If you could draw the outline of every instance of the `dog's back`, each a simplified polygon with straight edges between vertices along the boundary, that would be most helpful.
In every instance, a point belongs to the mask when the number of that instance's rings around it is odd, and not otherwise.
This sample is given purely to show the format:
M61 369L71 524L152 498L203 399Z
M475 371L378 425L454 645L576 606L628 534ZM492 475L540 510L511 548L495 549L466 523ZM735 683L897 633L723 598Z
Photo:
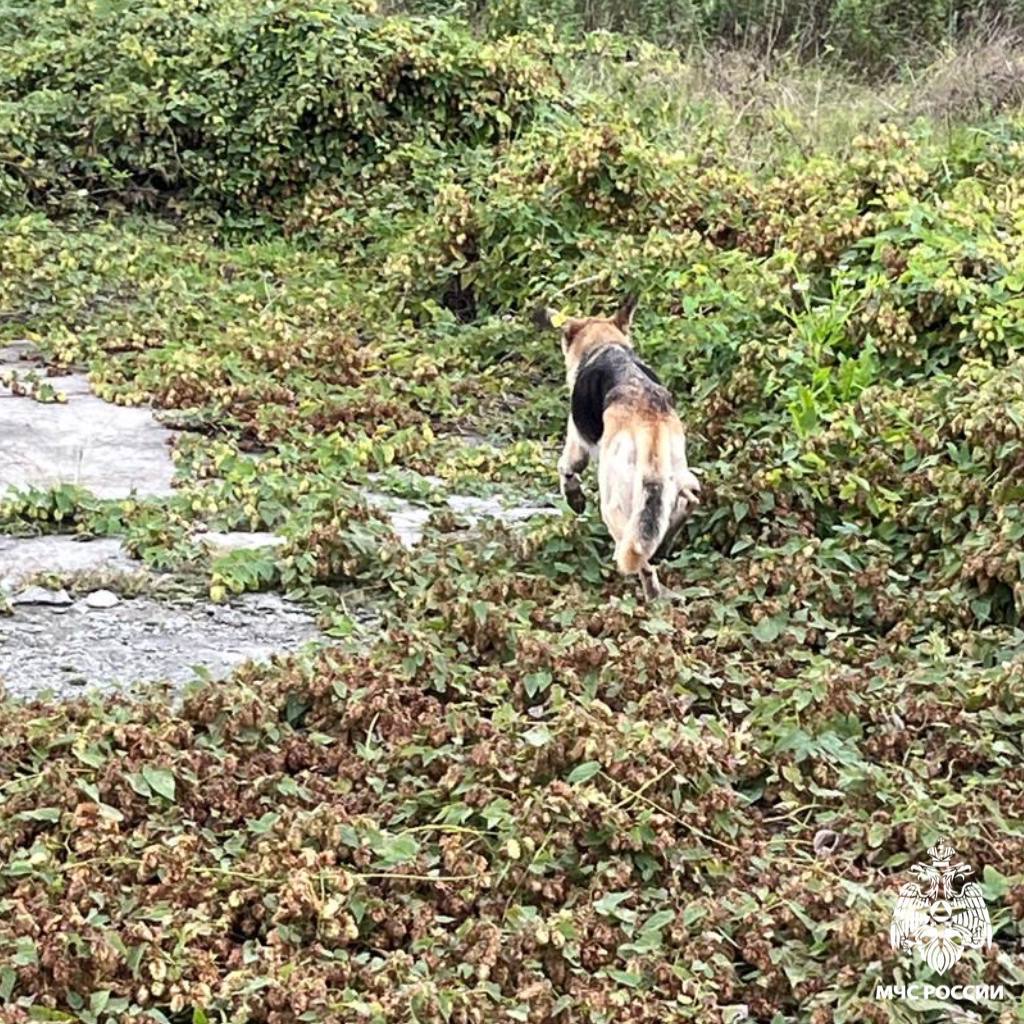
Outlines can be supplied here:
M609 406L620 403L638 409L647 407L664 411L671 410L671 397L651 369L639 359L634 350L614 341L595 344L584 356L576 372L571 393L571 409L574 422L581 435L588 444L597 445L603 433L605 411Z

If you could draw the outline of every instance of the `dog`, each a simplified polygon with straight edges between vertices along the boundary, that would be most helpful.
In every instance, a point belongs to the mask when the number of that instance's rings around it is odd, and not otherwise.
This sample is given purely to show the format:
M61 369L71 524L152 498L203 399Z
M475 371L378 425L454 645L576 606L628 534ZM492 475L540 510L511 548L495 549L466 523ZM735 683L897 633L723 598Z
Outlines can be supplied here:
M615 560L620 573L640 576L644 598L651 601L663 593L653 563L667 555L690 509L699 502L700 483L687 464L685 433L669 393L652 370L635 354L630 334L638 299L630 295L612 317L565 318L550 308L539 308L533 317L538 327L560 329L570 402L565 444L557 466L562 494L574 513L583 513L586 503L579 476L593 457L597 457L601 516L615 543Z

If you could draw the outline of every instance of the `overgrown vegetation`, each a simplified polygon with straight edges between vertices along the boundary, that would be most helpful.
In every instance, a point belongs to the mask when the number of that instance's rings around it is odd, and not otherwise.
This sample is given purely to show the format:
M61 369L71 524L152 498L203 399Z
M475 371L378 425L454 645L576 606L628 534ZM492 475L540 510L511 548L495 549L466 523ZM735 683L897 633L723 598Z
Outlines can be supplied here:
M34 337L56 366L84 362L104 398L153 404L182 428L175 497L103 502L69 488L0 500L1 528L120 535L153 566L202 572L215 600L245 589L286 589L318 605L339 646L196 688L172 715L162 700L5 704L0 756L0 1002L7 1019L554 1021L940 1021L952 1010L874 1001L874 984L917 973L888 948L888 912L904 871L942 834L980 871L997 945L963 960L951 977L1020 987L1024 558L1024 121L981 63L970 101L941 106L942 75L839 98L819 72L788 72L754 87L740 58L712 73L652 46L601 33L579 41L543 28L486 41L455 18L415 19L332 3L100 5L76 2L7 8L0 22L0 338ZM432 503L444 490L555 499L554 463L565 405L557 345L531 331L525 311L542 298L579 313L610 307L627 286L642 292L637 343L677 396L706 496L664 578L687 602L645 608L614 573L597 512L473 530L440 509L409 553L364 496L367 487ZM194 533L198 526L279 530L285 548L204 563ZM372 601L385 625L367 636L347 610ZM1009 1004L971 1009L986 1021L1019 1019Z
M801 4L790 0L543 0L457 0L447 4L432 0L397 0L389 7L417 14L463 15L479 30L493 37L527 30L541 23L553 23L567 36L578 36L597 30L611 30L648 39L673 48L742 49L774 62L781 56L827 60L856 75L889 73L906 64L926 59L942 46L955 46L966 37L1021 28L1024 10L1020 0L921 0L913 4L898 4L888 0L818 0Z

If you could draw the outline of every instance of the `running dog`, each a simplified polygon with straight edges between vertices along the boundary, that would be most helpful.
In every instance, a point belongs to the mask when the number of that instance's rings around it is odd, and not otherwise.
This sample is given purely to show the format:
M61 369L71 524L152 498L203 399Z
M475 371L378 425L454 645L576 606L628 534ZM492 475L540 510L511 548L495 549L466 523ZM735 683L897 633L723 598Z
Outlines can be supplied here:
M699 502L700 485L687 463L685 433L667 390L634 351L629 332L638 300L630 295L613 317L565 318L552 309L538 309L534 319L538 327L560 329L570 395L570 410L564 448L558 463L561 490L570 507L579 515L586 507L580 476L592 457L597 456L601 515L614 541L616 565L622 574L640 576L644 597L650 601L662 593L653 562L666 556L689 510Z

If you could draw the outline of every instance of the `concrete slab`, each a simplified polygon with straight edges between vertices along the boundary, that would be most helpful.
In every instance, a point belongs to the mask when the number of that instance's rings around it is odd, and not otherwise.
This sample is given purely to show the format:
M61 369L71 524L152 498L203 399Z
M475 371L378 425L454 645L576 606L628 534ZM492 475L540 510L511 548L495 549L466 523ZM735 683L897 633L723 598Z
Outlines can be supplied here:
M474 524L484 518L495 518L506 523L520 522L538 516L557 516L561 514L556 508L548 506L520 505L506 506L499 496L492 496L484 498L474 496L452 495L447 500L449 507L456 513L464 516Z
M77 373L66 376L44 378L49 385L68 396L66 403L42 403L13 393L0 384L0 496L12 488L46 488L62 484L75 484L102 498L122 498L134 493L155 496L170 494L175 469L167 446L174 433L159 425L148 408L118 406L102 401L90 392L87 375ZM33 370L45 377L40 355L29 342L16 342L0 350L0 369L13 369L20 375Z
M285 538L269 532L228 532L222 533L213 532L204 534L199 537L200 542L214 557L238 550L248 550L278 546L285 543Z
M0 537L0 590L14 590L27 578L44 573L61 575L102 570L123 573L138 572L141 568L140 563L130 558L119 540L105 538L86 541L70 536L57 535L28 538Z
M224 677L245 660L266 661L272 654L290 651L322 638L312 617L304 609L273 594L245 595L227 606L205 604L170 604L147 598L125 599L110 608L90 609L82 601L70 608L19 606L12 617L0 617L0 688L15 697L29 698L49 688L61 697L75 696L90 688L110 690L145 681L167 681L176 687L195 679L195 665L207 671L213 679Z
M518 522L542 515L560 515L559 511L553 507L528 505L506 506L498 496L482 498L473 496L452 495L446 498L447 506L454 512L465 517L474 526L482 519L493 518L506 523ZM384 512L388 517L392 527L405 547L413 548L422 540L424 528L433 510L429 507L419 506L407 500L376 492L363 492L368 503Z

